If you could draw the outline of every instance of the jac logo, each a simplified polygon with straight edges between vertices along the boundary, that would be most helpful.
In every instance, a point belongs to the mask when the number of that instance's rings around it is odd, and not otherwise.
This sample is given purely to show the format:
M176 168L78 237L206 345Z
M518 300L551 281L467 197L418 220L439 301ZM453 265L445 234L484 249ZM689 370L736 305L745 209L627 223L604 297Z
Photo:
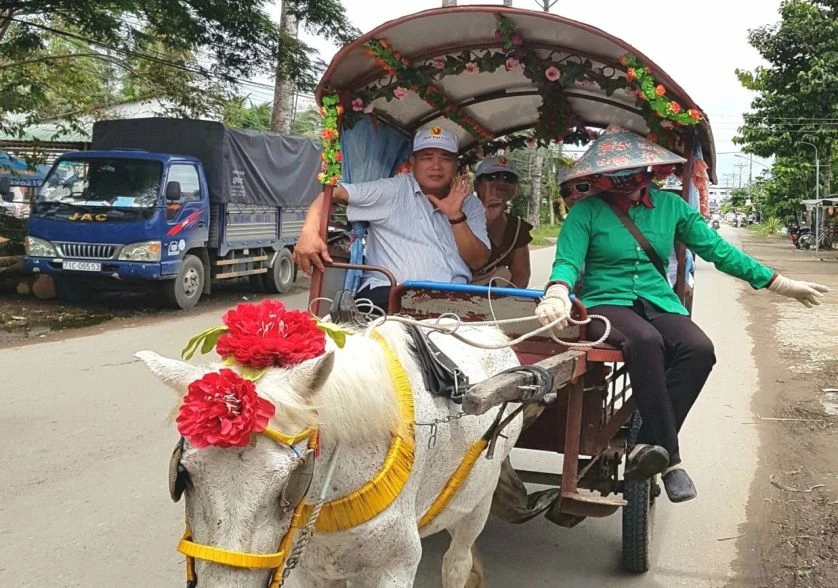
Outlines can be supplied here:
M67 217L70 221L95 221L102 222L107 221L109 215L100 213L95 214L89 213L75 213Z

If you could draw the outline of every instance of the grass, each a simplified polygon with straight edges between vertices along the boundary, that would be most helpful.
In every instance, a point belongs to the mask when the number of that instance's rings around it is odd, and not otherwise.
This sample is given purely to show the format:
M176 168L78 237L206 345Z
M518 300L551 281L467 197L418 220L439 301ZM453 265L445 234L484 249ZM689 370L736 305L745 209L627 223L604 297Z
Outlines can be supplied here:
M531 246L544 246L553 244L559 233L561 226L561 224L552 225L544 223L542 225L531 232L532 239Z

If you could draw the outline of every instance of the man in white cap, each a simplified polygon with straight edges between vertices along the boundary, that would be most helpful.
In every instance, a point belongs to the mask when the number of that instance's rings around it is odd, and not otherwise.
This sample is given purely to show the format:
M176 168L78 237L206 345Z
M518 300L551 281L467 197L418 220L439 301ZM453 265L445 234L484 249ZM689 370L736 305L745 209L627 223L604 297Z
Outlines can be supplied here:
M365 256L366 264L381 266L391 270L399 283L411 280L425 280L465 284L471 280L473 270L485 266L490 253L484 208L472 191L469 180L464 177L456 178L458 167L458 141L454 132L438 127L431 127L418 130L413 141L413 154L410 159L412 173L374 181L354 184L340 184L333 190L333 200L347 205L348 221L369 223ZM331 262L326 244L320 235L322 192L310 207L295 250L295 261L304 272L311 273L314 267L324 270L324 262ZM363 275L357 298L367 298L386 311L390 287L389 282L380 273L368 272Z

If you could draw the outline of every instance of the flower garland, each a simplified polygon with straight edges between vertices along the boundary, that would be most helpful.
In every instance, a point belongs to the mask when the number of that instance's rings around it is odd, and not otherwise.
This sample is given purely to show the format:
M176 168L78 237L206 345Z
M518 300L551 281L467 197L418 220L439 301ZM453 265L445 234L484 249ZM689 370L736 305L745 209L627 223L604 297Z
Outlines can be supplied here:
M664 133L672 125L663 125L660 121L668 121L683 126L695 125L701 122L704 118L703 114L697 109L692 108L685 111L682 105L666 96L667 90L663 85L658 84L647 67L642 65L634 55L626 54L620 59L621 63L626 69L626 79L629 87L639 103L643 104L648 113L653 112L656 116L647 116L647 122L653 133Z
M323 119L323 129L321 133L322 147L321 158L323 162L321 172L317 177L322 185L335 185L340 181L342 156L340 145L340 120L345 108L341 105L339 96L323 96L320 112Z
M264 431L277 409L273 404L257 395L254 382L270 367L289 367L319 356L325 352L325 336L330 335L339 347L344 344L346 332L329 323L321 323L309 312L286 309L282 302L275 300L265 300L257 304L250 303L240 304L223 315L224 327L214 327L190 339L181 355L188 360L198 351L204 354L215 348L227 365L238 365L240 373L227 368L209 373L189 385L177 418L178 431L196 447L201 448L211 445L219 447L245 446L253 433Z
M476 137L488 140L492 138L493 134L474 119L464 113L455 103L451 102L425 70L414 68L409 60L394 50L386 39L372 39L366 43L367 52L375 58L376 64L384 71L394 77L397 84L387 100L397 99L402 100L412 91L418 94L420 98ZM366 108L362 99L357 98L351 102L353 111L357 112L360 107L362 111ZM368 99L367 104L372 101Z

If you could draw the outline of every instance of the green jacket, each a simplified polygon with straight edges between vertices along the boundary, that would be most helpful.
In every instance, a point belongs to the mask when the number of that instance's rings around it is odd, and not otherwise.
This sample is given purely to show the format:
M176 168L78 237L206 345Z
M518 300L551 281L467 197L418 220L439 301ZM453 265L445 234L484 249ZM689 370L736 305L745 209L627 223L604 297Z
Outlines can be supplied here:
M584 280L580 297L587 307L602 305L630 306L639 298L645 299L667 312L684 315L688 314L666 279L662 276L631 234L601 197L593 196L575 203L565 220L559 236L550 282L563 282L571 286L576 282L584 265ZM672 193L649 189L652 208L641 205L631 206L628 213L662 260L668 260L673 250L675 240L681 241L702 258L713 263L720 271L747 281L754 289L767 287L775 272L734 247L709 228L701 215L680 197Z

